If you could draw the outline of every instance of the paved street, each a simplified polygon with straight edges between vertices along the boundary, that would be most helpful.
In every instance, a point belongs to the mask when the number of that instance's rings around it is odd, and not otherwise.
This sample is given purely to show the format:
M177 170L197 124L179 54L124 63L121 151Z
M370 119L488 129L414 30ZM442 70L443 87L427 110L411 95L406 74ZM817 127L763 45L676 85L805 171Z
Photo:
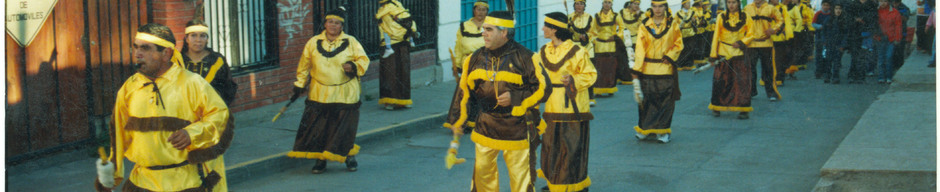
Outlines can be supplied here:
M720 117L712 117L707 107L711 94L711 71L696 75L689 72L679 72L683 97L677 104L673 128L673 142L666 144L639 142L633 137L637 116L636 105L632 98L632 86L619 85L620 92L613 97L597 99L598 105L591 109L596 118L591 123L591 138L589 174L592 181L591 191L811 191L819 178L820 169L835 149L878 95L888 90L888 85L875 84L871 77L866 84L848 84L830 85L814 79L812 69L798 72L799 80L791 81L779 89L783 97L781 101L769 102L762 90L752 103L755 109L748 120L738 120L735 113L725 113ZM442 166L450 131L439 127L426 127L414 134L389 136L360 144L359 172L346 172L344 164L331 162L326 173L318 175L310 174L312 160L300 167L239 183L228 183L232 191L463 191L469 189L473 159L473 144L467 135L463 137L459 157L468 158L468 162L448 171ZM504 166L500 164L501 191L509 191L509 180ZM440 99L449 100L451 93L443 93ZM545 185L544 180L538 179L537 188ZM843 74L848 71L848 65L844 65Z

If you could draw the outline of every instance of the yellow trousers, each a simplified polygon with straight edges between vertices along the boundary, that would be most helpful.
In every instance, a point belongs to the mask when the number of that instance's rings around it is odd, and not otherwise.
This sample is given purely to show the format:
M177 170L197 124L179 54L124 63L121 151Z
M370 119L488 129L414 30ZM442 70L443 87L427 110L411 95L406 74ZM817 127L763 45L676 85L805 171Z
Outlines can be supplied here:
M530 174L529 163L529 149L514 150L499 150L476 144L475 151L476 152L472 185L472 191L483 192L499 192L499 185L497 161L498 153L501 151L503 152L503 158L507 166L510 177L511 192L520 192L533 191L532 179Z

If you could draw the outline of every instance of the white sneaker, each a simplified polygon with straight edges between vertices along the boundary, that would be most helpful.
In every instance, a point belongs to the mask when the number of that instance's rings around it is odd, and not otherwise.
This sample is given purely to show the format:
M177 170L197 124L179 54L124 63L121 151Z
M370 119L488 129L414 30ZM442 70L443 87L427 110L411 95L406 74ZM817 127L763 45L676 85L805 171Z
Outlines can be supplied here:
M595 106L596 102L595 104L595 101L591 101L589 102L590 106Z
M657 138L658 142L662 143L666 143L670 142L671 139L670 134L666 133L668 134L657 134Z
M640 133L636 133L635 136L638 140L643 140L647 138L648 136L649 135L645 135Z
M390 48L386 48L382 57L383 58L387 58L396 52L394 50Z
M394 110L394 107L391 105L385 105L384 109L385 108L387 110Z
M772 102L779 100L776 98L778 97L771 97L768 99Z
M412 105L406 105L403 107L408 108L412 108Z

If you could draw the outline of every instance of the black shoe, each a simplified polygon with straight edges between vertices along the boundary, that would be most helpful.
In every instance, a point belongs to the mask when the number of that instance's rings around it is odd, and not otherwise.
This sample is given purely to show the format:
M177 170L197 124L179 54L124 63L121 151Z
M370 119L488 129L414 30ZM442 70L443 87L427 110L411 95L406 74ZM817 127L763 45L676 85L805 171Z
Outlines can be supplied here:
M353 172L357 171L357 168L358 164L355 158L355 156L350 156L348 157L347 157L345 162L347 169L349 172Z
M541 191L544 192L550 192L550 190L548 186L545 186L541 188Z
M324 160L317 160L317 161L314 167L312 168L311 173L316 174L320 174L324 172L325 172L325 170L327 162Z
M748 112L743 112L739 113L739 114L737 118L740 119L749 119L749 117Z
M712 114L714 117L720 117L721 113L718 111L714 111L713 109Z
M822 79L822 75L820 74L815 74L814 78L815 76L815 79Z
M834 84L840 84L840 79L835 79L831 80L831 83Z
M828 83L827 84L831 82L831 80L827 79L826 80L825 78L824 83Z

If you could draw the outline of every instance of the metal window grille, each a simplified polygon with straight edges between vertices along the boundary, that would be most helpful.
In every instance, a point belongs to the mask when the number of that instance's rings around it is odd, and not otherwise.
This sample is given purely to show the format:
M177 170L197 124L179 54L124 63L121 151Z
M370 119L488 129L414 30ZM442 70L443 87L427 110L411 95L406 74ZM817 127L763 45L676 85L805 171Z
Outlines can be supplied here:
M515 1L514 10L514 16L516 20L516 25L515 29L516 33L514 40L515 40L530 50L538 50L538 2L534 0L521 0L519 1ZM461 21L469 20L473 15L473 5L476 0L461 0ZM508 9L505 1L501 0L492 0L488 2L490 6L490 11L499 11Z
M374 17L379 7L378 1L323 0L315 3L314 19L315 29L315 34L320 34L323 30L323 22L326 12L345 4L347 11L346 23L344 25L344 31L359 40L371 60L378 59L384 48L380 46L381 38L377 23ZM437 44L438 10L438 1L414 0L400 0L404 8L408 9L414 19L416 25L421 36L415 39L415 46L411 52L436 48Z
M205 1L205 19L210 29L209 47L226 56L232 70L236 72L276 65L278 58L276 49L278 45L276 8L275 1L231 0Z

